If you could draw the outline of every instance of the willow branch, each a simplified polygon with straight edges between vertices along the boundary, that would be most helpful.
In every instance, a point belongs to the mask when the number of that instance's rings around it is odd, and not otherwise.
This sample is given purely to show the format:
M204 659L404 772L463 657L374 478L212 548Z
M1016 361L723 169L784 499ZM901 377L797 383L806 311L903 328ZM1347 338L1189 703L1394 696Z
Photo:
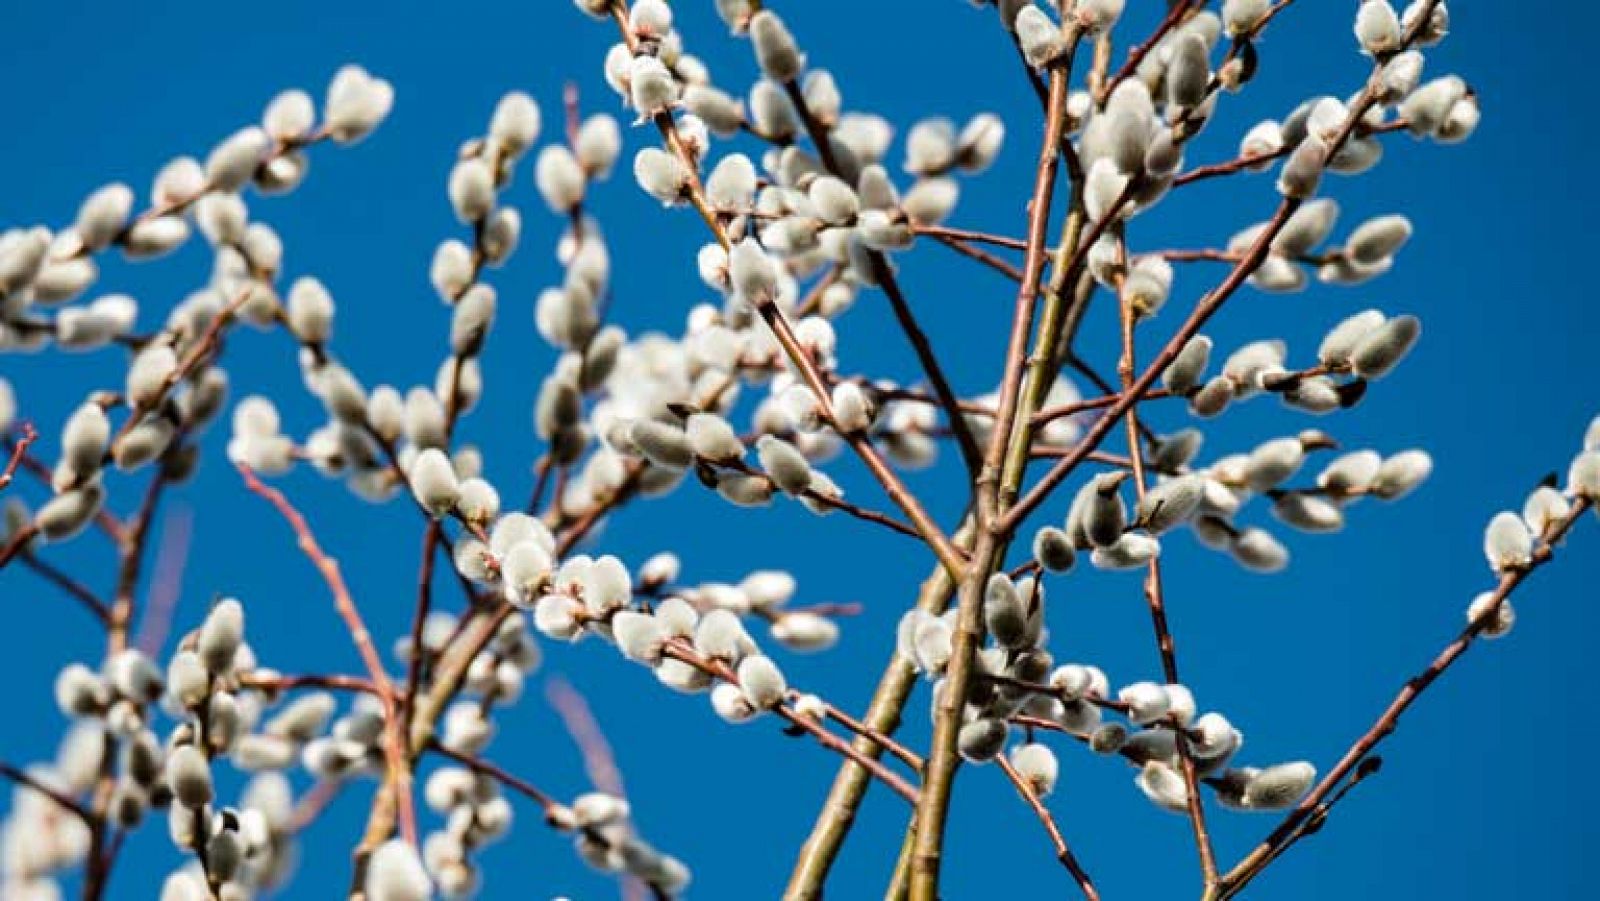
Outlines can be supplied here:
M1366 731L1358 737L1336 764L1267 837L1220 879L1221 898L1231 897L1258 875L1277 850L1293 840L1322 803L1373 750L1396 730L1401 717L1430 687L1468 652L1486 628L1496 621L1500 607L1529 576L1554 558L1554 547L1593 505L1589 499L1579 498L1574 501L1568 515L1553 526L1526 566L1505 572L1500 578L1483 612L1442 649L1428 666L1405 683L1390 703Z
M11 447L9 459L0 474L0 490L7 488L12 482L16 471L26 456L29 448L38 438L38 434L31 423L23 422L20 428L20 436Z
M416 816L394 688L366 625L344 579L338 562L321 548L307 521L282 492L263 483L248 466L235 464L249 489L270 503L286 521L297 536L299 547L317 569L332 593L336 609L344 623L373 684L378 688L385 707L384 725L385 729L384 750L387 774L382 795L391 796L398 811L401 833L407 842L415 844L417 839ZM388 829L369 830L357 852L358 860L362 859L388 837Z
M1100 897L1088 873L1075 857L1053 817L1032 787L1003 754L995 757L995 762L1039 820L1054 848L1057 860L1069 871L1086 900L1097 901Z

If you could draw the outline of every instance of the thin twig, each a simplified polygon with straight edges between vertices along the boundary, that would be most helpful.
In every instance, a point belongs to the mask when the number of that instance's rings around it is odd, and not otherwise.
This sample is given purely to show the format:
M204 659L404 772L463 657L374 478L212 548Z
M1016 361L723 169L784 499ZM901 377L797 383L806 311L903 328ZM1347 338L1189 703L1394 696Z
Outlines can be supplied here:
M20 427L20 436L12 446L9 459L0 474L0 490L7 488L12 482L16 471L26 456L28 449L38 438L38 434L31 423L23 422Z
M1376 720L1347 750L1340 760L1259 845L1220 879L1221 898L1231 897L1255 877L1283 844L1290 841L1323 801L1381 742L1394 732L1403 713L1469 650L1487 627L1496 621L1500 606L1532 573L1553 559L1555 546L1593 505L1589 499L1579 498L1574 501L1568 515L1549 530L1544 543L1537 548L1527 566L1505 572L1500 578L1483 612L1444 647L1426 668L1408 680Z
M383 794L392 795L398 810L401 833L407 842L415 845L417 838L416 814L410 784L409 769L393 686L367 628L344 579L338 563L321 548L304 516L293 506L282 492L263 483L250 468L242 464L235 464L248 488L274 506L296 534L299 546L320 573L333 595L336 609L343 620L371 681L378 689L385 706L385 732L384 749L388 773ZM367 853L385 838L370 834L363 839L362 847Z
M110 606L98 597L93 591L69 574L41 558L31 550L23 550L16 559L25 567L31 570L76 600L90 612L103 626L110 620Z
M1098 901L1100 896L1089 875L1076 858L1066 841L1052 815L1032 787L1005 755L1001 754L995 758L995 762L1039 820L1051 842L1058 860L1070 873L1087 900Z
M6 762L0 761L0 776L28 789L35 791L78 818L93 829L97 825L97 820L92 812L70 796L53 788L37 779L21 768Z

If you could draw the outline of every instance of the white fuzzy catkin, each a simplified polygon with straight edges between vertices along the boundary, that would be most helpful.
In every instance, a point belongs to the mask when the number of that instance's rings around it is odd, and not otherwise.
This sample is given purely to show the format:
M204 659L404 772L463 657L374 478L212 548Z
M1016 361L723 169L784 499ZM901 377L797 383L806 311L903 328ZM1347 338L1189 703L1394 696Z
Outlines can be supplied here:
M583 202L586 186L585 174L577 159L569 149L561 145L549 145L541 150L535 165L535 181L542 198L552 211L560 215L568 215Z
M1328 465L1317 478L1317 485L1334 496L1359 493L1368 489L1376 478L1383 459L1376 451L1360 450L1341 455Z
M1015 747L1010 754L1010 761L1018 773L1038 797L1045 797L1053 793L1059 774L1059 763L1053 751L1046 745L1034 741Z
M1120 494L1119 487L1126 478L1126 473L1114 472L1098 476L1085 485L1080 494L1083 502L1082 511L1082 527L1090 543L1097 547L1110 546L1120 538L1127 524L1126 508Z
M1504 510L1493 517L1485 530L1484 551L1492 569L1498 573L1508 572L1525 568L1531 564L1534 546L1534 537L1521 517Z
M116 238L126 224L134 202L133 192L126 184L114 183L97 190L85 200L79 211L74 228L87 250L93 252L104 248Z
M685 432L675 426L651 420L640 420L633 423L629 430L629 436L636 447L651 463L669 470L680 471L692 465L694 457L693 449Z
M213 788L209 764L201 750L193 745L181 745L168 753L165 769L165 781L179 802L190 808L200 808L210 803L213 797Z
M615 118L606 114L596 114L585 119L580 126L574 144L573 151L584 171L594 178L605 178L609 176L621 151L622 141L620 126Z
M541 129L541 114L536 102L526 92L512 91L502 96L491 117L488 135L500 148L513 157L519 156L532 146L537 139Z
M1164 481L1153 487L1139 503L1136 519L1140 526L1155 534L1161 534L1187 521L1198 508L1202 498L1203 480L1197 475L1186 475Z
M1085 34L1093 35L1098 34L1112 27L1123 12L1126 0L1079 0L1073 11L1073 15Z
M1005 138L1005 121L993 113L979 113L969 120L958 135L958 166L970 173L978 173L987 169L999 155Z
M745 698L756 709L770 709L782 703L787 691L787 683L782 673L771 659L763 655L753 655L742 659L737 668L737 675Z
M458 477L448 457L439 449L430 447L421 451L411 465L408 476L415 499L429 514L436 518L442 517L453 509L459 497L460 489Z
M710 699L714 712L725 721L734 724L747 722L758 713L739 687L728 683L720 683L711 690Z
M1571 506L1568 500L1556 489L1543 484L1530 493L1523 506L1522 515L1524 521L1536 536L1544 536L1554 526L1569 515Z
M486 217L493 207L495 194L494 177L487 163L482 158L470 158L459 161L451 171L448 182L448 195L457 218L467 224L478 222Z
M762 435L757 443L758 458L762 468L778 489L791 496L803 493L811 486L812 470L806 459L792 444L771 435Z
M1297 146L1283 166L1277 183L1278 191L1290 199L1305 199L1315 194L1327 159L1327 145L1320 136L1309 136Z
M1324 498L1315 495L1299 493L1286 493L1273 503L1273 513L1279 520L1295 528L1310 532L1330 532L1339 530L1344 525L1344 516L1341 508L1336 504Z
M1164 809L1175 812L1184 812L1187 808L1188 791L1184 778L1174 767L1164 762L1153 760L1144 764L1135 780L1137 786L1151 801Z
M612 630L620 650L629 659L652 666L661 659L662 647L667 637L666 628L653 616L628 610L618 611L612 620Z
M8 431L15 420L17 410L17 403L14 390L9 382L3 378L0 378L0 432Z
M634 160L634 175L641 188L664 204L671 205L682 201L684 193L690 181L690 172L675 155L656 147L645 147L637 153Z
M1252 33L1264 19L1272 5L1272 0L1225 0L1222 6L1221 16L1225 33L1231 38Z
M1261 493L1275 488L1297 472L1304 460L1305 450L1299 438L1280 438L1265 442L1250 452L1244 473L1250 488Z
M984 614L986 627L997 643L1004 647L1015 649L1026 647L1029 643L1028 624L1029 616L1023 599L1009 577L1003 573L995 573L987 580L984 596Z
M771 627L771 634L774 640L790 650L800 652L816 652L828 649L838 642L840 627L831 619L805 611L796 611L783 614Z
M824 176L813 181L808 190L808 197L819 218L831 225L846 225L854 219L860 208L859 199L854 191L844 181L831 176Z
M267 134L259 128L249 127L234 134L218 145L207 158L205 165L205 173L209 187L213 190L223 192L233 192L238 190L250 180L264 159L271 141Z
M1008 728L1004 721L991 718L980 718L966 724L959 730L957 743L959 752L964 759L976 763L982 763L992 760L1001 753L1008 735Z
M1129 177L1118 169L1116 164L1110 158L1100 158L1092 164L1088 173L1084 196L1085 209L1091 220L1098 221L1107 217L1122 197L1129 183Z
M1432 460L1430 455L1420 450L1411 450L1396 454L1384 460L1370 486L1371 493L1378 497L1391 500L1400 498L1412 491L1431 474Z
M723 417L707 413L698 413L690 416L686 424L686 434L694 455L713 462L726 462L743 458L745 449L733 427Z
M1307 254L1324 241L1331 232L1337 221L1340 209L1336 201L1326 198L1319 198L1302 204L1289 219L1272 243L1272 248L1277 254L1292 258Z
M1203 376L1210 357L1212 346L1211 339L1203 335L1196 335L1187 342L1172 364L1163 375L1163 382L1166 388L1176 394L1186 394L1195 389Z
M423 864L415 849L402 839L396 838L385 842L373 851L368 861L364 885L365 897L370 901L426 901L433 897L433 885Z
M705 180L705 188L708 200L718 209L743 211L753 205L758 182L755 166L745 154L734 153L724 156L715 166Z
M1577 455L1572 462L1568 474L1568 487L1575 495L1593 502L1600 502L1600 448L1590 448Z
M274 140L287 143L302 140L310 133L315 124L316 109L313 99L305 91L294 89L281 92L270 101L263 114L262 127Z
M1389 373L1408 353L1420 335L1421 329L1420 321L1414 316L1407 315L1393 318L1368 333L1353 349L1350 360L1353 371L1362 377L1372 379L1380 378Z
M1402 31L1399 17L1387 0L1363 0L1358 9L1354 26L1355 35L1364 53L1376 57L1384 56L1398 49L1402 38Z
M1255 775L1246 786L1243 797L1247 808L1257 810L1280 810L1292 806L1309 790L1316 777L1316 770L1310 763L1296 762L1265 768Z
M302 343L314 345L325 343L331 338L335 307L332 297L320 281L310 276L298 278L291 286L287 300L288 325Z
M201 663L214 675L228 675L232 670L237 652L242 643L244 630L244 614L242 605L235 599L225 597L211 608L199 632L195 648Z
M325 120L333 141L345 144L358 142L373 131L386 117L392 107L394 96L390 82L372 76L359 66L348 65L338 70L329 85L325 102Z
M178 369L178 354L171 344L151 344L133 357L133 365L128 366L128 383L126 387L126 396L130 405L139 410L150 410L165 397L168 381Z
M1347 243L1346 250L1354 262L1363 266L1376 266L1394 254L1411 237L1412 227L1408 218L1402 215L1389 215L1374 218L1362 223L1351 235Z
M1331 368L1339 368L1349 365L1351 356L1364 339L1384 323L1387 319L1382 312L1375 309L1368 309L1355 314L1342 321L1327 333L1319 346L1318 355L1319 362Z
M1231 546L1231 551L1235 559L1246 568L1254 571L1267 573L1280 571L1288 565L1289 555L1287 549L1270 533L1262 529L1251 527L1239 532Z
M496 307L496 293L490 285L480 283L473 286L463 294L453 311L450 334L451 352L457 356L463 357L476 355L480 349L484 337L492 323Z
M1045 527L1036 532L1032 547L1033 556L1046 571L1060 573L1071 569L1075 561L1076 553L1065 530L1053 527Z
M667 111L677 99L678 93L677 82L671 71L658 59L652 56L638 56L633 59L629 73L629 94L632 105L643 116L649 117Z
M805 60L787 27L776 13L763 9L750 19L748 27L758 64L765 75L777 82L787 82L796 79L804 69Z
M736 295L752 306L760 306L771 301L777 294L777 272L774 262L755 240L747 238L732 247L729 256L729 273Z
M1041 9L1030 3L1018 11L1012 26L1027 63L1035 68L1043 68L1062 56L1066 50L1066 42L1062 35L1060 27Z
M833 408L837 427L842 432L847 434L867 431L872 426L875 414L874 404L859 383L846 381L836 385L832 393L831 403Z
M1480 633L1484 638L1493 639L1507 635L1515 624L1516 615L1509 598L1499 598L1497 592L1485 591L1475 596L1466 611L1466 617L1469 624L1480 628Z
M1167 715L1171 702L1168 692L1163 686L1152 682L1139 682L1128 685L1119 691L1118 699L1129 706L1129 718L1140 724L1148 724L1158 721Z
M695 649L704 656L720 659L726 662L736 663L754 646L736 615L727 610L719 608L705 613L695 627L694 638Z

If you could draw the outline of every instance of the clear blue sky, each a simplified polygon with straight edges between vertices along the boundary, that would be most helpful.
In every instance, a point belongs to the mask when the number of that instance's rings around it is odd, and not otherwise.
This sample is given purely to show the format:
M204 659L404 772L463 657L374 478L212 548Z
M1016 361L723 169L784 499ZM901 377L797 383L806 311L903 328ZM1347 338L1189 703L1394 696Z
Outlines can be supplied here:
M1429 73L1461 72L1481 94L1485 121L1468 145L1436 148L1396 135L1373 175L1324 182L1345 208L1344 230L1370 215L1406 210L1419 229L1390 277L1366 286L1278 297L1244 292L1209 331L1222 346L1278 335L1305 361L1325 327L1367 305L1422 316L1426 332L1414 356L1352 413L1316 422L1351 447L1432 449L1435 477L1407 502L1358 506L1344 534L1289 537L1295 564L1280 576L1248 576L1183 536L1169 542L1170 606L1186 676L1204 706L1222 708L1247 734L1241 762L1310 758L1325 767L1461 623L1465 603L1490 580L1479 549L1483 523L1569 459L1600 400L1592 373L1600 316L1580 287L1593 239L1592 127L1573 101L1593 69L1578 40L1600 24L1590 5L1545 1L1519 6L1520 29L1494 4L1456 3L1457 34L1430 56ZM13 4L0 98L0 223L65 225L87 191L116 178L143 188L170 155L202 152L288 86L320 93L338 65L356 60L395 83L397 110L374 138L353 149L317 148L308 184L290 197L252 202L287 241L286 273L319 275L340 302L337 353L370 384L429 382L449 321L426 283L432 246L457 232L442 186L458 143L483 129L497 96L511 87L533 92L554 122L563 80L578 82L586 109L618 110L599 73L613 31L556 2L469 6L284 1L250 9L190 1L152 4ZM1261 898L1579 897L1600 785L1589 777L1595 728L1575 701L1591 692L1597 527L1581 523L1569 554L1527 586L1513 637L1474 652L1387 744L1387 768L1255 888ZM696 868L696 898L774 897L835 768L833 759L765 723L734 728L597 646L548 647L546 672L562 672L586 692L615 745L644 831ZM849 107L884 111L903 130L922 115L999 111L1012 129L1000 163L968 189L953 222L1020 235L1038 109L989 13L955 2L843 3L777 2L817 64L835 71ZM833 653L786 664L792 680L859 710L879 672L896 620L929 563L898 538L785 510L737 512L691 487L614 520L602 547L633 562L670 545L683 553L688 578L731 579L752 567L794 566L806 601L857 600L867 605ZM172 506L201 510L179 620L191 625L214 592L247 600L252 641L266 662L286 670L358 667L322 588L276 517L215 456ZM1187 824L1146 804L1120 763L1062 745L1063 775L1051 808L1109 898L1187 897L1196 884ZM489 393L463 434L490 450L490 472L509 496L521 495L536 448L528 411L548 356L531 327L532 298L558 275L549 250L555 231L524 170L509 195L529 224L518 258L494 276L503 310L485 362ZM62 724L49 692L56 667L76 658L94 663L101 638L80 611L19 571L0 574L0 602L12 627L0 646L0 675L10 704L0 755L16 762L49 755ZM1350 3L1299 3L1263 41L1260 85L1225 106L1190 162L1230 157L1241 129L1314 93L1350 94L1366 70L1349 34ZM691 255L702 239L692 214L663 211L623 178L595 198L617 261L615 316L632 329L673 328L702 296ZM371 508L303 470L282 483L315 517L380 635L397 635L408 618L419 526L407 504ZM948 898L990 897L1001 885L1069 891L1036 824L993 768L962 772L952 829ZM1007 284L931 246L903 261L904 284L965 393L994 383L1010 306ZM1135 576L1082 573L1053 589L1057 655L1101 663L1118 684L1158 674ZM512 839L487 851L487 898L615 895L524 807ZM1270 212L1276 198L1266 176L1216 182L1138 224L1150 244L1212 245ZM503 724L492 755L561 796L586 787L579 759L535 686ZM115 384L117 360L0 359L52 448L58 421L87 389ZM229 346L234 385L283 397L288 428L301 434L318 422L284 341L245 333ZM904 806L875 791L829 897L875 898L897 848ZM297 898L336 897L363 811L364 787L350 793L306 845ZM204 277L206 255L194 249L159 265L109 267L100 288L134 293L152 323ZM915 371L879 298L868 297L846 320L841 351L848 369L872 362L909 381ZM754 64L698 0L676 4L690 46L730 86L751 78ZM176 858L159 822L129 844L112 896L141 900ZM1240 450L1309 422L1259 401L1211 431L1207 452ZM1223 859L1236 859L1273 820L1219 812L1213 820ZM1218 269L1182 270L1173 304L1155 327L1169 329ZM912 480L948 522L961 503L944 469ZM109 551L94 537L50 554L67 565L104 565ZM1115 358L1109 322L1092 320L1086 349L1106 369ZM829 468L863 501L874 489L843 459ZM926 740L925 691L913 703L907 736ZM1169 409L1154 424L1177 429L1182 418Z

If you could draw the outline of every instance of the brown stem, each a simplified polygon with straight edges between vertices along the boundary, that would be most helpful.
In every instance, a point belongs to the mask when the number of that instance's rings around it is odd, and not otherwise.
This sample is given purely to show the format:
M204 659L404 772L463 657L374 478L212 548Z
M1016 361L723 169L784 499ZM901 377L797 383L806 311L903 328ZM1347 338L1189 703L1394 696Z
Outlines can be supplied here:
M1039 820L1051 842L1058 860L1070 873L1087 900L1098 901L1100 896L1087 872L1078 861L1065 840L1058 825L1033 788L1002 753L995 758L995 762Z
M945 237L936 237L936 241L960 254L985 265L999 272L1012 281L1021 282L1023 275L1021 269L993 254L964 241Z
M409 768L394 688L357 606L344 580L339 564L322 549L304 516L294 507L282 492L263 483L246 465L235 464L248 488L274 506L296 534L300 548L319 572L332 593L336 609L343 621L384 706L386 778L379 796L389 798L397 811L402 835L409 844L417 842L417 825ZM388 837L389 830L386 826L368 831L356 853L359 871L367 855ZM383 819L375 816L369 822Z
M1198 790L1197 772L1182 725L1174 722L1175 743L1179 753L1180 766L1186 785L1186 809L1198 851L1205 890L1211 891L1217 880L1217 865L1206 821L1203 800ZM1149 560L1143 587L1165 678L1170 685L1180 683L1175 644L1167 619L1159 557ZM1135 368L1135 327L1139 315L1125 289L1125 283L1118 283L1118 290L1122 340L1122 351L1118 367L1124 393L1131 392ZM1148 493L1138 412L1131 408L1126 418L1128 447L1137 499L1142 506ZM1120 253L1125 257L1126 249L1119 236Z
M103 626L109 622L110 614L109 606L97 596L94 592L62 570L43 560L30 550L23 550L17 558L21 564L31 570L75 599L91 613Z
M809 836L801 848L784 895L786 901L813 901L820 898L830 870L854 824L856 813L872 780L871 772L852 758L841 765ZM861 722L879 734L889 735L899 727L903 710L917 679L916 671L899 654L892 654ZM944 566L935 566L919 591L916 608L937 616L945 611L956 588L956 577ZM886 748L872 738L858 737L852 744L861 755L877 759ZM971 547L975 535L970 514L955 535L954 544L963 551ZM912 841L909 831L904 853L909 855Z
M7 488L12 482L16 471L26 456L28 449L38 438L38 434L31 423L23 422L20 428L20 436L11 447L9 459L0 474L0 490Z
M974 505L979 531L972 562L962 579L954 647L937 708L922 798L917 807L915 851L911 862L910 897L915 901L937 900L945 826L955 772L958 766L957 737L969 687L975 652L982 637L981 608L984 584L1003 554L1003 537L992 527L999 512L999 482L1023 387L1027 350L1046 253L1046 237L1058 168L1072 53L1050 71L1046 119L1029 211L1023 281L1018 292L994 428L977 483ZM1071 33L1069 43L1074 50L1078 44L1077 35Z
M876 778L902 798L914 805L918 803L919 792L896 773L888 769L878 760L862 753L808 717L799 714L781 704L769 711L787 722L798 731L808 734L820 745L830 751L852 760L865 768ZM725 682L739 685L737 674L723 661L700 656L684 639L672 639L663 648L664 656L681 661Z
M1028 243L1024 240L1002 235L973 230L945 226L913 224L912 229L914 233L939 239L964 243L973 243L988 244L1015 250L1025 250Z
M72 797L59 791L36 779L23 769L0 760L0 776L40 794L81 820L92 829L96 828L98 821L94 814Z
M1565 518L1552 527L1527 566L1505 572L1500 578L1484 611L1441 650L1427 667L1406 681L1394 698L1368 729L1349 747L1339 761L1261 843L1220 879L1221 898L1231 897L1257 876L1279 849L1293 840L1319 806L1360 763L1384 740L1395 731L1403 714L1424 692L1469 651L1486 627L1495 622L1500 606L1533 572L1553 559L1555 546L1593 505L1588 498L1577 498Z
M1146 56L1160 43L1162 39L1185 20L1195 10L1205 5L1205 0L1182 0L1173 6L1154 32L1142 42L1131 49L1124 63L1095 98L1098 105L1103 105L1117 86L1133 75Z
M428 653L423 644L424 627L432 608L432 583L438 544L442 535L440 520L430 519L425 528L419 566L417 598L410 630L410 658L408 662L405 688L400 707L402 712L402 734L409 735L423 666Z

